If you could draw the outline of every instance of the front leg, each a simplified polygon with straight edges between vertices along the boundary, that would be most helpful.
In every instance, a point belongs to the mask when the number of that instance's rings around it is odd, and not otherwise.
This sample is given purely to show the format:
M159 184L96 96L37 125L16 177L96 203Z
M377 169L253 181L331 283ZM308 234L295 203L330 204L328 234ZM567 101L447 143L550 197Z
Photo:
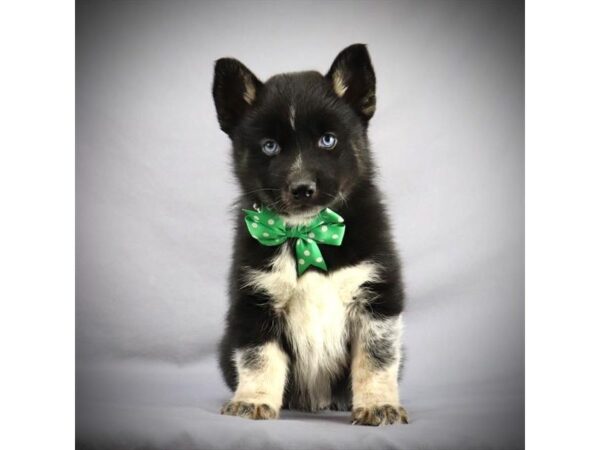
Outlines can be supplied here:
M253 419L274 419L278 416L282 403L288 368L288 357L275 340L264 344L236 350L234 354L234 361L236 368L238 380L236 390L232 400L223 406L221 414L237 416Z
M352 424L365 425L381 425L392 424L397 422L408 423L406 411L400 405L398 386L398 371L401 359L402 314L383 317L378 317L366 312L360 315L358 328L353 339L351 372L353 399Z

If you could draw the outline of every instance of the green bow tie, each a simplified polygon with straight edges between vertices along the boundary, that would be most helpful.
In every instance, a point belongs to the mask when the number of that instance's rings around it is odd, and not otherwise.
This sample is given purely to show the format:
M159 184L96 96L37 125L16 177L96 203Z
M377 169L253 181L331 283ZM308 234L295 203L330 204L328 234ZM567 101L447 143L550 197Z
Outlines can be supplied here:
M345 228L344 219L339 215L328 208L322 210L309 224L290 227L286 226L282 218L264 207L261 211L245 210L245 220L249 233L263 245L270 246L280 245L290 238L296 238L296 255L298 275L302 275L311 265L327 271L327 267L317 243L340 246L344 236Z

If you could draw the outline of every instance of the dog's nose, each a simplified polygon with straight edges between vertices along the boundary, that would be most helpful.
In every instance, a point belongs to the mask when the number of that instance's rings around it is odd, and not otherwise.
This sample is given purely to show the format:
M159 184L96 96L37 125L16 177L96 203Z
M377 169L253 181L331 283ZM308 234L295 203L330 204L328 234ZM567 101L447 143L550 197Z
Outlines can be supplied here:
M290 184L290 191L294 198L294 199L299 200L307 199L311 198L314 194L316 190L316 182L312 181L303 180L303 181L294 182Z

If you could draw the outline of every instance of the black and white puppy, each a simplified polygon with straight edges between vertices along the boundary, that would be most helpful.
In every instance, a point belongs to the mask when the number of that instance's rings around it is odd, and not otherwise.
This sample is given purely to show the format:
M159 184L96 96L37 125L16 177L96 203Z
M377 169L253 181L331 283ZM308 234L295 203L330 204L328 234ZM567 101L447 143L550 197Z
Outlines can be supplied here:
M314 411L322 409L352 410L352 424L381 425L408 421L399 399L398 373L402 358L401 349L403 295L399 261L390 234L387 215L374 179L375 172L367 137L368 124L375 111L375 76L366 46L357 43L339 53L326 76L314 71L280 74L262 82L238 60L227 58L216 60L213 93L220 127L232 139L234 169L241 188L240 209L267 208L280 216L288 228L308 223L325 207L342 216L345 222L345 234L341 246L319 245L328 271L313 267L298 276L293 238L277 246L264 246L250 235L241 212L238 218L230 278L230 303L225 334L220 347L220 363L226 382L234 392L233 399L222 408L223 414L259 419L277 418L281 407Z

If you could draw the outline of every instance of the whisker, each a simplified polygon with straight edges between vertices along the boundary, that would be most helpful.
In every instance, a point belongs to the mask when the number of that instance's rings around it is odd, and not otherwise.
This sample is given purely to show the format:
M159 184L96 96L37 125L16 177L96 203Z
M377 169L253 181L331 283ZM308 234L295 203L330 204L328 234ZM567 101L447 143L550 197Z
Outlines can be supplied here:
M330 197L335 200L339 200L338 199L342 202L343 205L348 206L348 203L346 197L340 192L335 196L326 192L324 192L322 193Z
M254 193L260 192L273 191L279 191L279 189L271 188L260 188L262 189L258 189L246 192L242 192L241 195L244 196L250 195Z

